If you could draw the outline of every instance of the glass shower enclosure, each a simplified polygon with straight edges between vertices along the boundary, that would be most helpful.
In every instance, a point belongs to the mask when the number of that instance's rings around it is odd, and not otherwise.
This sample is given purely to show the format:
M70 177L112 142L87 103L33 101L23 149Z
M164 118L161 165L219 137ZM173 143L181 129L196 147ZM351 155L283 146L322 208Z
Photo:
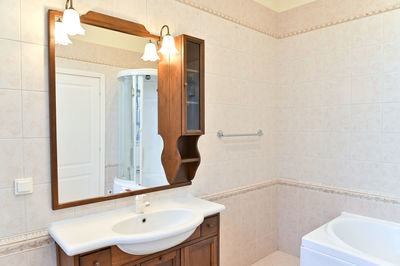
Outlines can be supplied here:
M163 146L162 140L158 133L157 96L157 69L130 69L119 72L118 77L121 84L120 90L119 119L119 154L118 175L114 182L114 193L136 190L166 184L165 174L161 164L161 154Z

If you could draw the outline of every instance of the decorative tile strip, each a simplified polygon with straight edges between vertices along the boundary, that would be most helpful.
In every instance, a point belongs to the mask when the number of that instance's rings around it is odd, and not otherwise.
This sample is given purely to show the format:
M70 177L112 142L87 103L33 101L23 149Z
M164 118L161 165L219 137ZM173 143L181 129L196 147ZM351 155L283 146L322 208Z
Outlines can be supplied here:
M400 4L395 4L397 5L389 6L389 7L377 10L373 10L365 13L345 18L335 21L333 21L318 25L299 30L287 33L277 33L276 35L278 39L281 39L309 32L336 25L367 17L395 10L400 8Z
M206 200L214 201L231 197L257 190L277 185L289 186L312 190L341 195L357 198L380 201L385 203L400 204L400 198L392 196L374 193L369 192L360 190L343 188L344 187L338 187L321 184L312 183L288 179L280 178L275 178L261 183L255 184L221 192L216 193L203 196L201 197Z
M400 9L400 4L393 5L388 7L377 10L373 10L365 13L345 18L335 21L331 21L323 24L317 25L294 31L286 33L281 33L276 30L274 32L263 29L250 25L250 24L233 17L227 15L213 9L206 7L200 5L189 0L176 0L176 1L209 13L235 23L264 34L277 39L282 39L305 33L336 25L371 16L398 9Z
M187 5L196 8L205 12L209 13L227 20L240 25L256 31L265 34L274 38L278 38L278 35L274 32L270 31L254 26L249 23L246 22L230 16L213 9L206 7L200 5L196 3L189 0L176 0L176 1Z
M47 230L41 230L43 231L38 231L14 236L0 239L0 257L14 254L27 251L38 248L50 245L54 243L53 239L49 235Z
M279 178L277 183L280 185L296 187L306 189L318 191L328 193L343 195L351 197L378 201L395 204L400 204L400 198L391 196L378 194L365 191L332 186L320 184L305 182L294 180Z
M233 189L222 192L220 192L213 194L211 194L201 197L206 200L214 201L231 197L242 194L261 189L273 186L278 184L279 180L279 179L274 178L276 179L272 179L265 182L260 183Z

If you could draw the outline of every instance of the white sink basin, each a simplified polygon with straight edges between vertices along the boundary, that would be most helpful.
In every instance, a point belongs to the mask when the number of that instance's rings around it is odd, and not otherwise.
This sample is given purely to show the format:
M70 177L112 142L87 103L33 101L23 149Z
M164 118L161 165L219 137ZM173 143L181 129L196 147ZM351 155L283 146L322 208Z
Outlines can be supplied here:
M80 217L54 222L49 226L49 232L52 237L68 256L73 256L98 249L116 245L125 252L138 255L151 253L170 248L182 242L192 234L198 225L200 225L205 217L218 213L226 208L222 205L201 199L185 194L152 201L151 207L146 208L146 214L136 214L131 207Z
M188 209L169 209L135 216L117 223L112 227L112 231L121 235L121 236L116 245L123 251L130 254L140 255L149 254L164 250L179 244L189 237L203 221L204 217L200 214Z

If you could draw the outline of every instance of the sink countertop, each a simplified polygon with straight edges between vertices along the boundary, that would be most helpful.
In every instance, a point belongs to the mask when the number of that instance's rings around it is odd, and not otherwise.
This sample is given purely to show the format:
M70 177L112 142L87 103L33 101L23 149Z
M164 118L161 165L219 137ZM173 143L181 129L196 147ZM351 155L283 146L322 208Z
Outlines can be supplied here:
M119 222L132 217L144 214L136 214L134 206L130 207L91 215L54 222L49 226L49 233L52 237L68 256L72 256L86 252L109 246L116 245L121 236L112 230L113 225ZM190 195L182 195L174 197L151 201L151 206L146 208L145 214L163 210L182 208L191 210L201 214L205 217L218 213L224 210L225 206L220 204L197 198Z

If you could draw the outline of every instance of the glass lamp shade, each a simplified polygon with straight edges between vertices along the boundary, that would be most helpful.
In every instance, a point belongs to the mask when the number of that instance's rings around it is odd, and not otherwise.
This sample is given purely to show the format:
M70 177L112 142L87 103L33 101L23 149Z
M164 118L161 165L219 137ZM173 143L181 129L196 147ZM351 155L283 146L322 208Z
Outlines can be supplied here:
M175 42L173 37L170 35L166 35L165 37L164 35L162 42L162 46L159 52L165 55L170 54L177 54L178 52L175 46Z
M160 59L157 53L156 47L154 43L148 42L145 47L143 56L141 58L142 60L147 61L156 61Z
M69 35L75 35L79 34L80 35L84 35L85 31L82 27L80 23L80 19L79 14L75 9L69 8L64 11L63 16L63 22L65 29L66 33Z
M65 29L64 25L61 21L57 21L56 23L55 21L55 42L56 44L67 45L72 43L67 34L65 31Z

